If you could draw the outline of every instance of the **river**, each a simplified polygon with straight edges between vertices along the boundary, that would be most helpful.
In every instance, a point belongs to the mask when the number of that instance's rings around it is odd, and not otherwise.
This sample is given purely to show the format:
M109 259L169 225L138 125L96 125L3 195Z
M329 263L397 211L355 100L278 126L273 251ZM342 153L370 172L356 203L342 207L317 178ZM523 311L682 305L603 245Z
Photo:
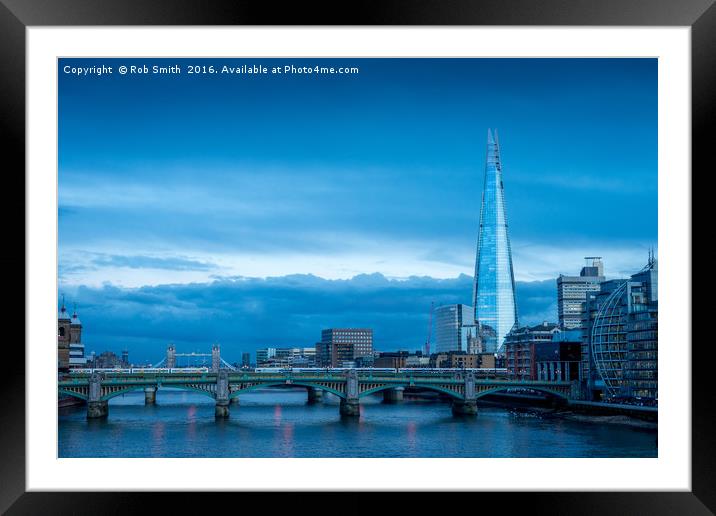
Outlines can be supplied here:
M440 401L407 399L399 404L384 404L379 396L362 399L360 419L346 419L339 416L338 399L327 394L321 403L307 405L305 390L270 390L250 392L240 395L240 405L232 404L230 419L215 421L213 400L200 394L160 388L155 405L144 406L144 392L133 392L109 401L109 417L105 420L87 420L85 406L60 409L58 440L59 457L374 457L657 457L656 431L629 425L598 422L581 422L521 413L502 407L480 406L478 417L466 419L452 417L449 404Z

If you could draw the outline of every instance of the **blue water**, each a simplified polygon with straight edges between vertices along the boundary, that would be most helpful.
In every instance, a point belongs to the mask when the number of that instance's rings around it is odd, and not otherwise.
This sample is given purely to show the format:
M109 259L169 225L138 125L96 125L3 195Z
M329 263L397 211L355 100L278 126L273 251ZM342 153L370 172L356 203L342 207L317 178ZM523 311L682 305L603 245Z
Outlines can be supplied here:
M274 390L250 392L240 396L240 405L231 405L230 419L215 420L213 400L200 394L163 389L157 392L157 405L144 406L144 392L130 393L109 401L109 417L105 420L86 420L86 407L61 409L59 419L59 457L447 457L657 457L656 431L615 424L585 423L517 414L506 408L480 407L477 417L470 419L453 418L448 403L422 400L408 400L396 405L383 404L381 396L361 399L361 416L358 420L340 418L337 398L327 395L322 402L312 405L306 404L306 390Z

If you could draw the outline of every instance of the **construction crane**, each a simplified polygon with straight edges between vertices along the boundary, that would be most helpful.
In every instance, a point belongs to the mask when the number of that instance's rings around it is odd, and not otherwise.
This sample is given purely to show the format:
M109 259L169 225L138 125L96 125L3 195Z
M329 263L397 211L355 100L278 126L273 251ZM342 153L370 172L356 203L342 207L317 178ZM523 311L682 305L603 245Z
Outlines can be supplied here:
M427 337L425 345L425 354L430 357L430 343L432 331L432 320L433 316L434 302L431 302L430 312L429 317L429 321Z

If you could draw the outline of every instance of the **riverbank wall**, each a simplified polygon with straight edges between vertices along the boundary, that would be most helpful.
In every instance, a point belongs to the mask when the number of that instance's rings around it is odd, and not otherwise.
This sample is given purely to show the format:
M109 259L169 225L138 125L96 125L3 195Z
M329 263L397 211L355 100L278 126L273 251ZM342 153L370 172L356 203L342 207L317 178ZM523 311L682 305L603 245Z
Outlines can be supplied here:
M82 406L86 405L86 401L72 396L63 396L58 398L58 408L60 409L69 407L73 407Z

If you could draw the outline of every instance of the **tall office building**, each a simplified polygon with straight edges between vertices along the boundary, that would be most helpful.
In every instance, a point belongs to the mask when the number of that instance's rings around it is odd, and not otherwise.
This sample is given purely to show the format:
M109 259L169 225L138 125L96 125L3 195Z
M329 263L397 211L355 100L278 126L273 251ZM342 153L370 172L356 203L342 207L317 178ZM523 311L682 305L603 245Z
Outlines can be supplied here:
M507 333L517 325L517 310L515 298L514 276L506 215L502 174L497 131L494 136L488 128L487 143L487 154L482 198L473 290L474 317L476 321L493 329L497 337L496 342L490 344L486 351L491 352L500 351Z
M557 280L558 300L558 312L559 324L562 329L568 330L581 328L582 320L582 308L589 292L599 292L601 283L605 280L601 257L586 257L585 260L593 262L583 267L579 276L570 276L560 275Z
M467 338L474 335L469 330L475 328L474 321L474 316L472 307L464 304L453 304L449 305L438 306L435 310L435 351L439 353L451 351L467 351Z
M372 329L359 328L333 328L322 330L322 337L321 341L317 346L316 358L320 367L351 367L355 365L356 359L373 355L373 333Z

